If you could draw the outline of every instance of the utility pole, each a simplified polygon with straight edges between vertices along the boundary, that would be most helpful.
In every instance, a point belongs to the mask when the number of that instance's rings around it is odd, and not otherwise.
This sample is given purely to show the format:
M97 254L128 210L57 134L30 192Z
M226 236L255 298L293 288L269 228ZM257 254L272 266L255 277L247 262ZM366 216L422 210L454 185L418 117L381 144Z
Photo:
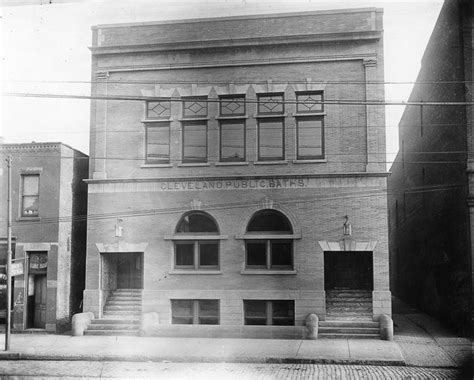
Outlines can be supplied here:
M6 294L7 300L5 337L5 351L8 351L10 348L11 304L11 274L12 252L12 234L11 227L12 223L11 221L12 217L11 200L11 181L12 183L11 174L12 158L11 155L6 159L7 163L8 172L7 209L7 260L6 269L7 275Z

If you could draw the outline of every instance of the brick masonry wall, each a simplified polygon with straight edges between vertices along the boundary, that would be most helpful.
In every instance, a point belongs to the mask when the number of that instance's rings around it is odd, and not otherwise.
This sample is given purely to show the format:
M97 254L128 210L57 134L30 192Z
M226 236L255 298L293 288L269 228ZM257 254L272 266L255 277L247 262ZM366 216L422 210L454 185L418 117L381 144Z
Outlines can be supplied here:
M408 106L405 110L400 123L400 152L391 169L393 173L389 179L390 234L390 253L392 264L392 283L397 295L409 303L432 315L460 332L467 333L470 319L471 273L470 229L467 203L468 191L466 174L467 162L467 139L469 127L466 116L467 106ZM433 101L466 102L467 89L464 85L464 67L472 64L463 48L461 37L463 28L460 15L468 13L460 7L462 2L446 1L423 57L422 65L417 82L428 82L449 81L449 83L416 83L409 101Z
M388 292L388 254L386 200L384 192L378 187L366 187L358 180L360 188L338 188L338 181L334 180L333 186L329 189L234 190L206 191L95 193L89 194L89 206L98 216L113 213L122 219L123 235L120 239L113 236L117 217L106 217L89 221L88 234L88 252L86 289L99 289L100 277L99 263L100 255L95 243L116 244L120 241L130 243L147 243L144 258L144 311L158 311L162 321L169 321L169 300L174 297L181 298L191 297L221 299L222 323L230 324L239 320L242 312L241 300L246 298L295 299L297 324L302 324L309 310L325 316L323 254L318 240L339 241L342 237L343 215L350 215L354 239L360 241L377 240L377 245L374 254L374 291ZM279 275L257 275L241 274L245 261L244 241L237 237L244 234L248 222L256 211L263 208L268 199L273 200L273 207L288 216L296 233L301 232L302 238L294 240L294 268L297 274ZM178 221L184 212L192 210L191 204L197 199L200 203L200 209L209 213L218 223L221 235L227 236L220 243L220 273L215 275L189 274L173 274L173 242L167 238L173 235ZM387 299L383 292L378 298L374 296L374 312L390 312L390 305L381 303ZM180 211L166 211L170 206ZM383 185L384 180L380 179L377 183ZM126 216L132 210L134 215Z

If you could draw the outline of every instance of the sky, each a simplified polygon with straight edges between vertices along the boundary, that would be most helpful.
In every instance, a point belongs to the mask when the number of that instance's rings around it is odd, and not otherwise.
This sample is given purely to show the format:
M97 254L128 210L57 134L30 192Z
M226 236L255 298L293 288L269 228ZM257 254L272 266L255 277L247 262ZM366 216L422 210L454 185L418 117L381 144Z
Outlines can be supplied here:
M85 0L0 0L0 55L0 85L2 92L23 92L90 95L91 58L90 49L92 36L91 25L227 16L369 7L384 8L384 57L386 82L415 82L419 70L422 56L442 5L442 0L412 0L372 1L350 0L341 1L301 0L274 1L263 0ZM0 106L0 135L6 143L60 141L88 154L89 150L90 100L24 98L2 96ZM403 106L386 106L387 156L388 164L394 158L398 149L398 135L397 126L403 111ZM407 101L412 88L411 84L392 84L386 84L385 93L387 101Z

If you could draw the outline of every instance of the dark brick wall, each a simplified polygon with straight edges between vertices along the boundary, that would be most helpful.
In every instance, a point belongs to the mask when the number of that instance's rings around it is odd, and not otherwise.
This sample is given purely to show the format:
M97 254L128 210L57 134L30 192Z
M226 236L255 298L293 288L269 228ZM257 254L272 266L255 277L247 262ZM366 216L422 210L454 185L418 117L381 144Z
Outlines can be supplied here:
M411 304L420 308L461 332L467 333L470 308L470 226L467 202L468 198L467 167L467 138L468 122L466 116L467 106L407 106L399 124L400 151L391 169L392 174L389 180L390 238L391 276L392 288L397 295ZM421 69L409 101L466 102L465 65L473 64L467 58L464 46L462 17L467 11L467 2L446 1L423 57Z

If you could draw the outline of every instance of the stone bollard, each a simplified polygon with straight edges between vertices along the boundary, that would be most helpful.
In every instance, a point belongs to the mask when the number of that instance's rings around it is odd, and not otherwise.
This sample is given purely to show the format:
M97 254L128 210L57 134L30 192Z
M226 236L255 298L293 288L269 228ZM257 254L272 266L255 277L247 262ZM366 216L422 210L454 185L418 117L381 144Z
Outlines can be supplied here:
M380 324L380 336L382 340L385 340L392 341L394 336L393 327L393 321L388 315L384 314L383 314L378 317L378 320Z
M319 319L317 315L315 314L308 314L305 321L305 338L308 339L312 340L317 339L318 335L318 327Z
M78 313L73 315L72 320L72 336L82 336L84 335L84 331L90 323L94 318L94 314L91 312L85 312L81 313Z
M159 324L159 318L158 313L154 312L149 312L151 313L146 313L142 314L141 320L140 331L140 335L143 336L147 335L150 329Z

